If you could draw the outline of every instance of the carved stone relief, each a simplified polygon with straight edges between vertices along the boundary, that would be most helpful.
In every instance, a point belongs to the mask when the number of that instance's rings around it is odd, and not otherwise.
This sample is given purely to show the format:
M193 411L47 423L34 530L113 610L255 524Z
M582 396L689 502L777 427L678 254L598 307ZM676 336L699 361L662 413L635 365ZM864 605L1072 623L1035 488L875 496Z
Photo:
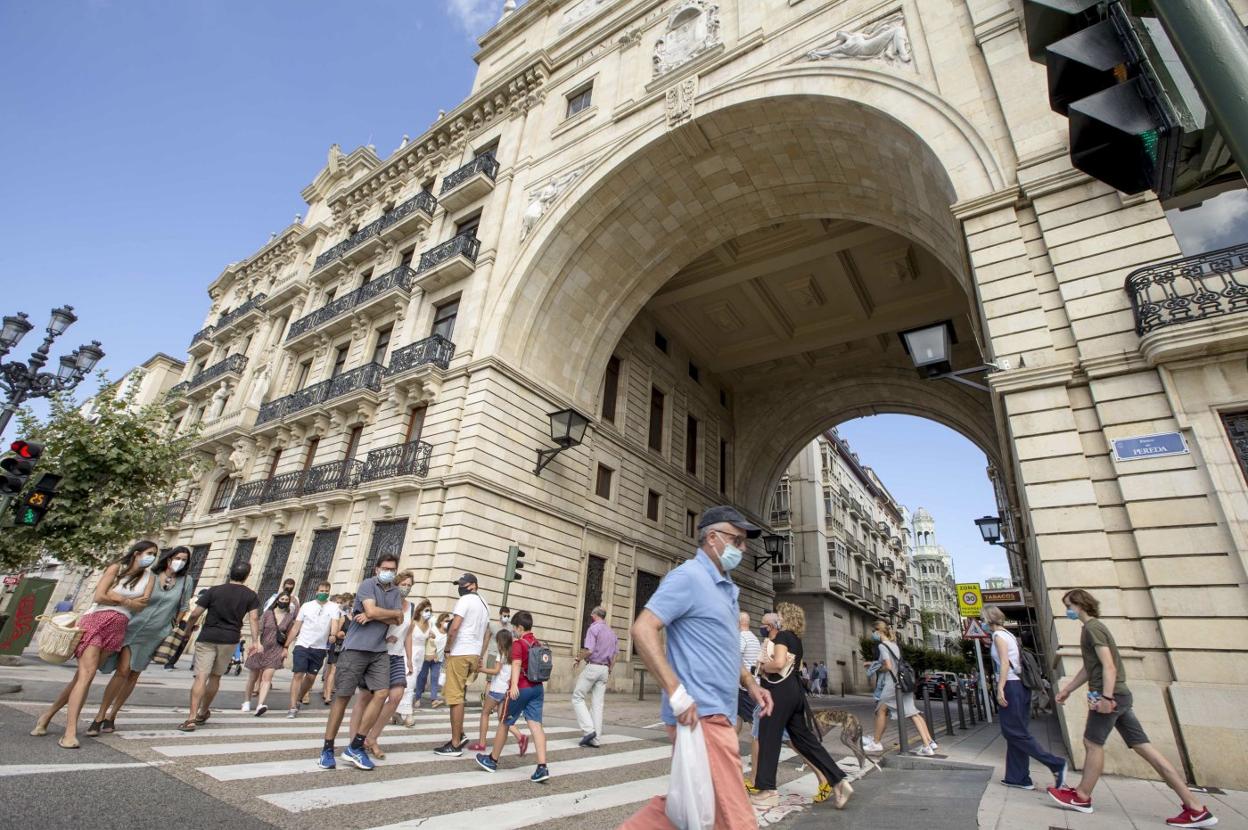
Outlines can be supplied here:
M695 114L694 109L698 86L698 81L696 77L689 77L667 91L666 96L666 110L667 126L672 129L692 120Z
M684 0L671 11L664 33L655 43L653 60L653 74L656 78L669 72L721 44L719 13L719 6L707 0Z
M877 60L893 65L909 65L913 63L913 57L903 12L898 12L884 19L873 22L858 30L852 31L847 30L837 31L832 40L823 46L806 53L807 61L818 61L830 59Z
M534 189L528 194L530 199L523 216L521 238L526 238L558 199L584 173L584 166L582 168L554 176L544 184Z

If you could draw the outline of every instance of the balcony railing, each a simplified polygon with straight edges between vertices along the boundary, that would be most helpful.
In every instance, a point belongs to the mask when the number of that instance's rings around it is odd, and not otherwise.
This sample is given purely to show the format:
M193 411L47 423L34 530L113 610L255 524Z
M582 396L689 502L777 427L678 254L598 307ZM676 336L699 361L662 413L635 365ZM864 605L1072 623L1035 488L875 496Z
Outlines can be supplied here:
M270 479L262 479L256 481L248 482L238 487L231 502L231 509L236 509L254 506L261 503L265 491L269 483Z
M866 599L861 581L856 579L851 578L849 581L849 589L852 594L858 597Z
M482 173L492 180L496 177L499 167L499 163L491 153L484 153L445 177L442 184L441 193L445 194L453 190L478 173Z
M462 255L471 262L475 263L480 247L480 242L473 233L460 233L449 240L423 253L419 261L419 270L423 272L451 259L457 255Z
M351 489L358 483L363 466L362 462L351 459L322 464L311 467L305 471L302 485L301 496L341 489Z
M1212 252L1170 261L1137 270L1128 276L1125 287L1132 305L1138 334L1142 336L1152 331L1168 326L1248 310L1248 287L1236 280L1235 272L1248 270L1248 243Z
M414 441L370 451L367 455L359 481L365 482L405 475L425 476L428 472L432 448L430 444L420 441Z
M214 325L209 325L194 334L190 342L190 346L193 347L198 343L207 339L212 334L215 329Z
M256 426L283 418L313 406L319 405L352 392L364 389L379 391L385 367L378 363L369 363L308 387L292 394L268 403L261 408L256 421Z
M224 330L232 325L247 314L261 306L268 297L262 293L253 296L237 308L220 317L217 322L212 328L214 333Z
M292 340L312 330L329 321L345 314L364 303L393 289L409 291L416 274L410 267L401 266L388 272L384 275L330 302L309 314L297 320L291 325L287 340Z
M430 219L437 205L437 201L433 194L423 189L414 196L384 214L381 219L383 230L419 211L425 213Z
M347 253L369 239L379 235L387 228L418 211L422 212L431 217L437 205L437 200L430 192L422 191L386 213L380 218L360 229L349 237L323 252L315 260L313 270L317 270L341 258Z
M432 364L444 370L447 369L455 351L455 344L441 335L435 334L400 349L393 353L386 371L387 377L399 374L420 365Z
M164 505L162 519L165 526L178 524L182 521L189 506L189 499L179 499L168 503Z
M215 364L200 371L189 380L170 389L171 394L175 391L187 391L201 386L231 372L240 373L245 369L248 358L242 354L233 354Z

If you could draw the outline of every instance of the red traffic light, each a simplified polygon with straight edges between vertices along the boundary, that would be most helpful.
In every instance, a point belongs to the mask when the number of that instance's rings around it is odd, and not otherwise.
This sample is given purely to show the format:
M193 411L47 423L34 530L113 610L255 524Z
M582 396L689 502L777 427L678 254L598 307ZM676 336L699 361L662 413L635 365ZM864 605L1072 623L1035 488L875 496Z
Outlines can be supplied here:
M41 443L18 440L12 443L10 449L21 458L34 460L39 458L43 454L44 447Z

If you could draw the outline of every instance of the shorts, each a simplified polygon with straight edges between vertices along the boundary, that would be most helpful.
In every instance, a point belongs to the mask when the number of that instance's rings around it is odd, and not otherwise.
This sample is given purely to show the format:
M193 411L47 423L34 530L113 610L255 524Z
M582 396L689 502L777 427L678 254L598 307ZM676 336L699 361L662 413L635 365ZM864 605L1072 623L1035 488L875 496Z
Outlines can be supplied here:
M336 664L341 653L341 648L337 646L331 645L326 649L326 663L331 666Z
M390 659L389 672L389 683L391 688L398 687L406 687L406 660L404 655L389 655Z
M754 719L755 704L753 700L745 689L738 689L738 705L737 714L739 719L748 723L752 723Z
M318 674L326 657L326 649L316 649L300 646L295 646L292 658L292 674Z
M541 723L544 698L544 685L538 685L519 689L517 699L507 701L507 714L504 722L506 726L513 726L522 714L527 723Z
M390 655L386 652L373 652L350 649L346 649L341 652L337 665L334 686L334 697L351 697L359 687L374 692L388 689L390 678Z
M459 655L457 656L447 656L444 661L443 670L443 698L448 705L464 704L466 688L479 658L475 655Z
M230 665L238 644L220 644L206 643L197 641L194 647L193 658L193 669L196 676L202 675L223 676Z
M506 696L506 693L500 692L489 691L488 694L491 699L498 703L502 702Z
M1107 740L1111 730L1116 729L1123 738L1126 744L1130 748L1149 743L1149 739L1134 713L1132 707L1132 695L1127 691L1116 696L1117 708L1109 714L1089 711L1088 719L1085 728L1084 739L1099 746L1103 746Z

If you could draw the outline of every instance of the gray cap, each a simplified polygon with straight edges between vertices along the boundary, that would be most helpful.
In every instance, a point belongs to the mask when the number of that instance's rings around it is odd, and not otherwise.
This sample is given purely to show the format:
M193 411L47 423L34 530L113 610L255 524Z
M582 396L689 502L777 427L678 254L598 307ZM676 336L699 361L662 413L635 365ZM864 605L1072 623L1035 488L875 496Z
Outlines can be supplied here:
M474 574L466 572L451 583L461 586L466 586L470 584L478 584L478 579Z
M709 508L703 512L698 525L698 530L702 530L712 525L723 523L729 523L744 530L748 538L758 538L762 533L762 528L748 521L735 507L728 505L721 505Z

